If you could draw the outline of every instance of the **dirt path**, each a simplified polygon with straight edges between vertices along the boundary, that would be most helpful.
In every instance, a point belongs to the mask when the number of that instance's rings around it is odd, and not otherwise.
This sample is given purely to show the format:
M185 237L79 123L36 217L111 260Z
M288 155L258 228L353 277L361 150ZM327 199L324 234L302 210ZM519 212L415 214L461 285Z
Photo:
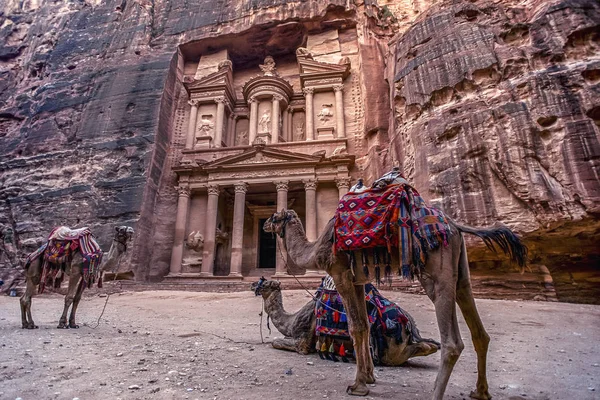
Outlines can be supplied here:
M99 328L93 329L106 298L96 296L84 298L79 309L79 324L84 326L77 330L59 330L55 328L62 309L62 298L52 294L34 298L33 314L39 330L21 330L18 298L0 297L0 399L162 399L350 399L343 392L354 375L354 365L321 360L317 355L306 356L275 350L268 344L261 344L259 327L261 300L249 292L231 293L208 293L161 291L112 294ZM488 372L491 393L495 399L558 399L573 400L600 399L600 306L557 303L478 300L478 306L491 338ZM376 368L378 383L371 388L371 399L430 399L440 355L436 355L416 360L401 368ZM476 376L475 355L466 326L461 317L461 330L466 346L448 386L446 399L464 399L475 386ZM414 316L423 337L439 337L432 304L423 296L384 291L385 295L402 305ZM284 304L288 310L295 311L309 299L304 291L284 291ZM270 337L264 325L265 342L280 335L275 329Z

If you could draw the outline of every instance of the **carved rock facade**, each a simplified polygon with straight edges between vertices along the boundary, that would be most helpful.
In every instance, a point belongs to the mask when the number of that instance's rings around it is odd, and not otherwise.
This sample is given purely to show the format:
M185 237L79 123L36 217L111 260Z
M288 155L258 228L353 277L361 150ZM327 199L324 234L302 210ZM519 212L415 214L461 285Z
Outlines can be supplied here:
M159 281L169 274L176 247L186 257L185 238L203 226L176 226L178 204L185 204L201 222L212 198L218 194L217 210L231 219L214 220L215 230L203 231L202 257L196 252L194 262L204 264L209 246L233 246L235 197L248 199L243 216L266 214L267 205L252 201L266 182L238 190L248 179L285 181L298 198L312 195L315 178L318 204L320 187L339 195L359 176L369 182L397 163L424 196L461 222L482 225L502 221L526 235L535 268L550 270L560 300L597 300L598 261L600 190L599 100L600 64L598 37L600 22L598 2L592 0L512 1L379 2L309 1L304 3L270 0L251 4L198 1L190 13L188 1L172 0L151 3L92 0L73 3L7 1L0 16L0 224L12 227L14 244L21 256L34 248L54 225L90 226L105 248L115 224L136 224L135 246L125 267L135 268L137 280ZM506 270L501 261L474 244L470 255L475 276L487 277ZM228 274L230 259L215 253L216 274ZM275 203L281 192L275 184L267 190ZM9 265L14 255L0 254L0 264ZM286 167L269 171L269 163Z

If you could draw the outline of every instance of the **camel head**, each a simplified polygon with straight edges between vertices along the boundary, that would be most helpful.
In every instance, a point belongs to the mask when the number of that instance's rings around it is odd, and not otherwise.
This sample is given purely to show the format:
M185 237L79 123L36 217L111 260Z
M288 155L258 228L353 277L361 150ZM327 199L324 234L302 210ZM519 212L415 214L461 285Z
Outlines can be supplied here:
M277 291L281 291L281 285L279 281L267 280L263 277L258 281L251 284L251 289L255 294L257 296L262 295L265 299L269 297L272 293Z
M130 227L126 226L116 226L115 229L115 235L113 240L117 246L117 249L121 255L123 253L127 250L127 247L132 238L134 233L134 229Z
M295 218L297 219L299 217L295 211L282 209L280 212L275 213L264 222L263 229L266 232L270 232L275 233L282 237L284 237L285 227L289 221Z

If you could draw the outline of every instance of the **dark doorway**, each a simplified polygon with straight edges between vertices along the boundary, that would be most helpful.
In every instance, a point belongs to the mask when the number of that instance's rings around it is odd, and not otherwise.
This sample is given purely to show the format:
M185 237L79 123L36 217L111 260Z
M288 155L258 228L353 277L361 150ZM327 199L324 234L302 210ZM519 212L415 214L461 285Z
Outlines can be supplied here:
M265 232L262 228L264 224L267 219L259 219L259 253L258 268L276 268L276 240L274 234L269 232Z

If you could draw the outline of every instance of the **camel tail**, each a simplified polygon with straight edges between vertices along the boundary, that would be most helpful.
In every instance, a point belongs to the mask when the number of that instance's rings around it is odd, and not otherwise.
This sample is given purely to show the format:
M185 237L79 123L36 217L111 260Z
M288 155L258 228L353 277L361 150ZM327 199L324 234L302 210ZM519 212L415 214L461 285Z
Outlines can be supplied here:
M507 227L502 226L495 228L482 228L480 229L453 223L460 232L472 234L481 238L489 249L497 253L496 245L514 262L521 268L521 272L523 272L527 261L528 248L524 245L519 237Z

